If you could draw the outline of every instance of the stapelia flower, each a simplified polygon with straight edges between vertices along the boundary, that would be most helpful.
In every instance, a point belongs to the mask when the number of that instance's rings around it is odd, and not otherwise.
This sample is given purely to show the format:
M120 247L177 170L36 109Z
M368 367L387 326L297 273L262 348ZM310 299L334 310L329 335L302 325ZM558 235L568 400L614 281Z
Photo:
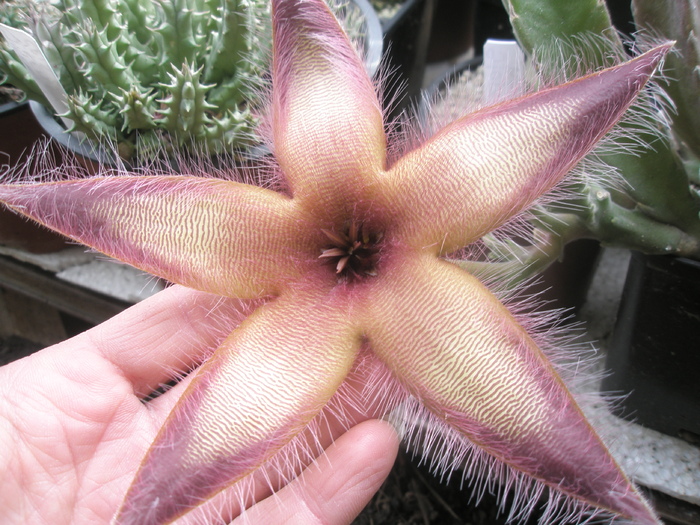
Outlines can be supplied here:
M0 198L11 208L98 250L176 283L228 297L266 299L199 369L150 448L115 522L168 523L273 460L315 419L361 361L373 363L374 381L379 377L384 411L412 398L418 415L430 414L430 426L484 478L521 489L521 510L530 510L544 490L551 504L570 518L600 511L650 525L659 522L618 466L535 340L480 280L441 257L473 243L527 208L556 185L621 117L671 46L664 44L624 64L462 117L389 165L382 112L376 91L342 30L321 0L273 0L274 46L270 127L271 145L283 188L277 191L228 180L181 175L128 175L1 186Z

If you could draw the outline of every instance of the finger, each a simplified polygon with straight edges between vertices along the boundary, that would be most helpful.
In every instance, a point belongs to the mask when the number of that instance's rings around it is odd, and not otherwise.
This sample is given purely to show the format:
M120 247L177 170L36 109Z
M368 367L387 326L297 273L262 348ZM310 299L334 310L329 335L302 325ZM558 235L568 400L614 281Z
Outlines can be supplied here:
M378 420L368 420L352 428L331 445L321 457L295 480L275 495L250 508L233 523L257 523L314 524L350 524L379 489L391 470L398 451L399 439L394 429L388 423Z
M64 346L74 349L76 345L82 345L99 354L114 365L132 385L138 395L147 395L163 384L190 370L208 356L218 345L248 314L251 303L230 299L178 286L173 286L135 305L111 319L73 339L54 348L58 351Z

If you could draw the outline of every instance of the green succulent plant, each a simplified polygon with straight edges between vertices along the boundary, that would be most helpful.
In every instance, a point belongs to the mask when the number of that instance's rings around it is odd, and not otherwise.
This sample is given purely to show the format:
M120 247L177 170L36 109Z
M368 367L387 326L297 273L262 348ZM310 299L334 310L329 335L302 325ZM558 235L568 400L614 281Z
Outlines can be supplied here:
M129 161L136 156L146 161L159 153L192 147L216 154L250 144L256 120L255 111L266 75L270 45L270 8L268 0L56 0L52 5L29 2L3 7L3 17L9 25L25 28L33 33L67 93L68 112L63 116L73 122L71 131L83 132L89 139L116 144L120 155ZM41 90L12 51L0 41L0 68L4 81L24 91L28 98L49 106ZM347 1L331 0L334 10L340 11L346 8Z
M265 24L269 19L269 4L263 0L81 0L59 0L40 9L33 3L24 23L40 44L66 91L69 110L64 116L74 122L71 131L80 131L92 139L117 143L121 156L131 159L137 151L148 156L152 144L197 145L215 153L246 143L255 120L251 110L264 71L269 47ZM5 48L0 55L0 68L5 72L5 80L23 90L29 98L47 104L40 89L11 51Z
M67 93L68 114L62 115L74 122L71 131L79 131L96 140L116 142L122 157L131 158L137 152L148 156L153 144L196 145L216 153L247 142L254 119L250 109L255 103L258 84L264 73L269 46L265 23L269 20L269 4L263 0L125 0L59 0L40 9L31 3L24 23L37 40ZM40 89L11 51L5 48L0 55L0 65L6 81L23 90L28 98L47 103Z
M664 39L676 41L675 52L669 55L658 98L646 100L647 111L622 125L623 132L597 154L604 165L617 172L617 183L610 183L610 177L584 177L569 196L565 206L545 206L535 211L531 224L535 232L533 244L523 247L513 243L506 247L496 239L486 239L496 257L506 259L501 265L523 278L538 272L559 257L565 244L578 238L596 238L604 244L628 248L652 254L672 254L700 259L700 196L697 190L700 179L700 100L697 95L700 84L700 19L693 13L692 0L633 0L632 9L638 33L636 41L624 43L613 25L605 1L585 0L574 4L564 0L503 0L519 45L531 59L540 78L554 78L559 81L574 77L583 70L607 66L626 58L626 45L645 47L644 40Z

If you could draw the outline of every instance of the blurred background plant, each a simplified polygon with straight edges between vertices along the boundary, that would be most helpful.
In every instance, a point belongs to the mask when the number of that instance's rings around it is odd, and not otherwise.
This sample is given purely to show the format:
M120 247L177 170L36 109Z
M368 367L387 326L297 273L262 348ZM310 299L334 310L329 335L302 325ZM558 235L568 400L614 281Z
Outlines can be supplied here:
M491 236L484 239L491 261L485 265L490 273L496 271L524 279L538 273L560 257L566 244L579 238L593 238L606 245L628 248L650 254L671 254L700 259L700 100L700 11L696 0L633 0L632 7L636 29L635 39L627 41L613 26L607 4L598 0L582 0L574 3L564 0L503 0L516 37L535 71L535 82L559 82L596 68L611 65L630 55L630 48L642 47L650 41L676 40L676 52L668 57L659 86L663 89L641 101L642 110L626 121L605 147L596 151L592 162L583 166L583 174L563 199L536 208L530 221L532 240L526 244ZM596 166L608 166L618 173L613 177L604 171L597 176L586 176L586 168L595 171Z
M12 76L17 78L19 83L26 82L26 70L15 60L11 62L6 59L7 55L9 51L2 37L0 37L0 103L13 102L18 102L25 98L25 93L7 80ZM24 13L27 5L23 2L11 1L0 1L0 23L20 29L26 29L26 25ZM36 96L43 96L40 92Z
M71 131L83 132L89 139L116 144L121 158L146 160L164 152L193 147L214 154L231 151L251 144L256 121L255 110L266 78L270 45L270 0L57 0L53 2L18 0L3 3L1 21L13 27L23 28L33 34L66 91L69 110L64 116L73 122ZM0 42L0 67L4 82L22 90L28 98L49 106L45 96L14 53L4 42ZM328 0L335 10L358 28L348 13L349 0Z

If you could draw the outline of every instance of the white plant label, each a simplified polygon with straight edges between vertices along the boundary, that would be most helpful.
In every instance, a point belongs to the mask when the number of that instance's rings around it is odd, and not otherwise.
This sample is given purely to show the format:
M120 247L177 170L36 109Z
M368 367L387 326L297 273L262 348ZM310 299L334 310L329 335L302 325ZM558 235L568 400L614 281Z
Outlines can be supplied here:
M486 105L494 104L511 98L515 98L525 93L524 71L525 63L525 56L516 41L497 40L489 39L484 46L483 58L484 70L484 101Z
M57 114L65 114L69 109L66 103L67 95L38 44L31 34L19 29L0 23L0 31L8 44L15 52L29 73L33 78ZM71 121L64 118L63 122L68 128L72 125Z

